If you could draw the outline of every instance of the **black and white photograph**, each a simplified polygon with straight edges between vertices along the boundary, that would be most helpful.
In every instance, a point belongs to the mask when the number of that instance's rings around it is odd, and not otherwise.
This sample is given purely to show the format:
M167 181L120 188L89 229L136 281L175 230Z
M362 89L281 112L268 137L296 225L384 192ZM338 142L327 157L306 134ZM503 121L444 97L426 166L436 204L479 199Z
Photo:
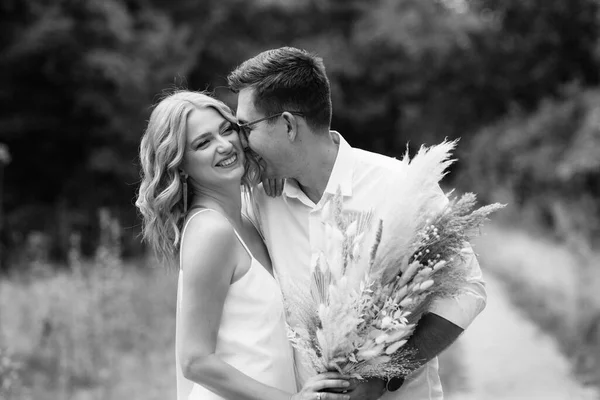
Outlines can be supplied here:
M0 0L0 400L600 400L600 0Z

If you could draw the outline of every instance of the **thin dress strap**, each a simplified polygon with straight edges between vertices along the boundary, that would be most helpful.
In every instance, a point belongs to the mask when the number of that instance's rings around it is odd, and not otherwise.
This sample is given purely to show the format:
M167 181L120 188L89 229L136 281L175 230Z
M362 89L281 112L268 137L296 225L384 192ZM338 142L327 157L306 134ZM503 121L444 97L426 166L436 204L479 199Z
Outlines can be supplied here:
M185 224L182 230L180 241L180 252L179 250L180 255L179 266L181 271L182 267L182 256L181 256L183 240L186 230L191 220L197 215L204 211L208 210L210 209L202 208L196 206L191 208L190 207L190 211L195 208L200 208L200 210L189 217L185 223Z
M233 226L232 227L233 229L235 234L240 242L247 252L251 258L251 259L255 259L248 246L247 246L242 238Z
M188 225L192 218L193 218L197 215L203 211L212 211L217 213L227 219L231 226L236 236L253 261L255 258L249 248L246 244L229 219L219 211L212 209L199 206L196 205L190 208L188 212L194 209L199 209L199 211L194 214L190 217L188 219L182 231L181 239L181 243L183 243L183 236ZM182 267L182 258L180 255L180 270ZM250 219L250 221L255 228L256 229L254 224Z

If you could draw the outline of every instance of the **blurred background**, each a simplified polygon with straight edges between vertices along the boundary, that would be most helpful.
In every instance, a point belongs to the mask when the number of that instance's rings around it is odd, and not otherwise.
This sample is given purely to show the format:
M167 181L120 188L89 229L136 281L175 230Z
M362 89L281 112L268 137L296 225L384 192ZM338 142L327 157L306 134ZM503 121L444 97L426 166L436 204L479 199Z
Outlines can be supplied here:
M477 192L482 203L497 201L509 204L485 229L475 245L489 288L488 308L442 358L441 370L448 399L598 399L600 371L600 205L600 2L593 0L0 0L0 399L174 399L174 315L176 275L159 265L140 242L140 222L133 203L139 182L138 145L152 106L166 88L209 90L234 108L236 99L226 88L226 74L247 58L269 48L292 44L323 56L331 82L334 108L333 126L354 146L398 157L409 148L460 137L456 163L445 181L447 188Z

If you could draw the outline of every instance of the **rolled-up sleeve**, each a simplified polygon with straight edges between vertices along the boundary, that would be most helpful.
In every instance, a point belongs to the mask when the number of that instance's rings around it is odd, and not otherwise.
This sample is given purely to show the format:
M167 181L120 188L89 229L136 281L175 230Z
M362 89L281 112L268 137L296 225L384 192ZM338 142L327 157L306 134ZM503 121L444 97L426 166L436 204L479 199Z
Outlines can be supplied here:
M485 308L487 299L485 284L479 264L471 246L467 244L465 247L464 260L467 273L466 277L466 281L460 291L456 296L436 299L432 304L429 311L438 315L448 320L461 328L466 329L483 309Z

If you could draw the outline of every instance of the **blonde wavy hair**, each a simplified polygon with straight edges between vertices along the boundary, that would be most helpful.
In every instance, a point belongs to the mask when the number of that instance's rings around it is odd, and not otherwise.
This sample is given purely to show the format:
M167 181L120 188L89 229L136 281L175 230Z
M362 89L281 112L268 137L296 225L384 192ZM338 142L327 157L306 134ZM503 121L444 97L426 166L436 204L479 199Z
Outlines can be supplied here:
M183 204L183 185L180 168L187 143L186 136L187 118L194 109L211 108L218 112L225 119L236 125L237 121L232 111L227 105L205 93L181 90L168 95L158 102L151 113L148 125L140 144L141 182L136 204L143 218L143 240L149 243L159 258L169 264L176 260L181 238L181 231L186 215ZM245 171L242 181L245 193L251 193L252 189L260 179L260 168L251 151L246 151ZM191 189L188 193L188 205L191 201Z

